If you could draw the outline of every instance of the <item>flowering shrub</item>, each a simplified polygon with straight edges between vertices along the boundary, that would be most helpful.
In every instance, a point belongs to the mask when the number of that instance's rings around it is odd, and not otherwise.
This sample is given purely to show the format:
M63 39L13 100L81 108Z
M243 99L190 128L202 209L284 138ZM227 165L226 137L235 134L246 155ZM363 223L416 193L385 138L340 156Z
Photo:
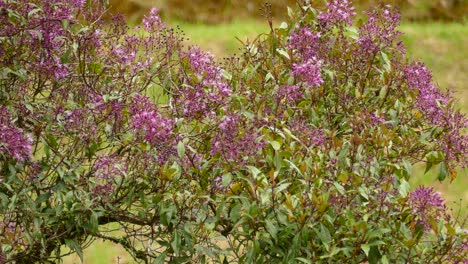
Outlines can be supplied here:
M197 48L184 46L182 33L163 24L156 9L143 19L143 28L128 29L121 17L116 17L107 25L100 21L105 8L95 1L64 0L44 1L0 0L0 104L0 262L5 263L36 263L53 262L71 252L79 253L95 239L104 239L123 246L135 259L147 263L290 263L466 263L467 245L466 223L448 210L439 194L424 186L410 192L411 165L422 160L440 167L439 179L456 178L456 167L467 167L467 119L454 109L452 96L438 89L424 65L407 59L397 31L399 14L390 6L380 6L367 13L368 19L358 23L350 1L332 1L321 11L305 3L292 12L290 20L246 47L243 55L218 63L212 55Z

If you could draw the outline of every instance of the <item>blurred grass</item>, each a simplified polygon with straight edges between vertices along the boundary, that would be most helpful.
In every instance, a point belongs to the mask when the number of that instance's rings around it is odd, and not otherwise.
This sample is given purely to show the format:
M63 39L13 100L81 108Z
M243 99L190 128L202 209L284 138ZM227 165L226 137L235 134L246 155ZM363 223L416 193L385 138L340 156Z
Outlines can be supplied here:
M234 18L242 17L245 18L264 18L265 3L269 3L269 8L274 18L286 18L285 6L296 6L296 0L190 0L109 0L112 12L125 13L128 17L141 18L151 7L155 6L160 9L165 18L178 19L191 22L201 22L211 24L216 24L222 22L230 22ZM359 12L370 8L381 2L399 7L404 17L413 21L441 20L448 21L462 21L468 19L468 1L464 0L354 0L353 2ZM314 1L314 6L324 6L324 1Z
M432 23L405 23L400 28L405 34L402 38L408 49L409 56L417 59L427 64L428 68L433 71L434 78L442 88L448 88L456 91L455 97L459 99L458 105L464 113L468 113L468 24L430 22ZM231 23L217 25L191 24L183 22L172 22L173 25L178 24L190 39L189 44L196 44L220 57L229 55L238 52L242 45L239 41L235 39L236 36L244 42L248 39L253 40L257 35L269 31L266 23L245 19L247 20L238 20ZM447 201L447 205L456 213L460 208L463 215L467 215L468 207L468 169L459 171L458 178L450 184L449 182L439 183L436 179L436 169L424 175L424 165L419 164L414 167L414 172L411 181L412 187L415 188L419 185L431 186L441 193ZM89 248L84 251L84 264L134 263L126 252L120 247L107 242L97 241ZM70 256L64 259L64 264L80 263L78 256Z
M264 23L257 20L249 19L245 20L237 20L230 23L226 23L215 25L211 25L200 23L196 24L179 21L174 21L170 24L174 26L177 25L184 31L189 39L189 44L197 45L211 52L219 58L224 56L228 56L238 52L242 45L237 38L245 42L247 39L252 40L258 35L269 31L266 20Z

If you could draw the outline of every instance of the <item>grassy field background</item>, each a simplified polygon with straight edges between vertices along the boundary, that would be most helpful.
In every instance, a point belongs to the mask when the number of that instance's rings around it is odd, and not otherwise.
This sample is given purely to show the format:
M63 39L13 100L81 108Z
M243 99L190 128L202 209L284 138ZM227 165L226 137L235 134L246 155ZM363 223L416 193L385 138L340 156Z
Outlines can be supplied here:
M468 24L464 23L442 23L433 22L429 23L404 23L399 30L404 32L403 40L407 47L409 56L417 59L427 64L428 68L433 71L434 78L442 88L448 88L456 91L455 96L458 100L458 105L464 113L468 114ZM198 45L219 57L230 55L239 51L241 44L235 37L244 41L248 39L253 40L258 34L267 32L267 24L253 20L242 20L226 24L214 25L193 24L173 22L181 27L190 39L190 43ZM435 172L430 172L424 176L424 165L417 165L414 169L414 174L411 181L413 189L419 185L427 185L432 186L441 193L446 200L448 206L456 211L461 209L464 216L468 213L468 170L460 170L457 179L451 184L447 182L441 183L437 182ZM96 241L92 246L84 251L84 264L134 263L126 252L120 247L107 242ZM70 256L64 259L66 264L81 263L77 256Z

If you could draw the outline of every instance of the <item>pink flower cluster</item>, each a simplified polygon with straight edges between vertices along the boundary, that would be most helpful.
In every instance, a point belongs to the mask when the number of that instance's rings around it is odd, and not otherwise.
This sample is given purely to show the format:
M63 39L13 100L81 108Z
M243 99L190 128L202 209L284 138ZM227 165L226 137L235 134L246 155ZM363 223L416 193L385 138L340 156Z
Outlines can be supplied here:
M25 161L31 157L31 152L33 141L31 137L24 134L22 130L16 127L11 121L10 115L6 107L0 107L0 154L7 157L11 157L19 161Z
M301 120L302 121L297 121L293 123L291 127L291 131L298 137L309 147L318 147L325 146L326 142L326 136L323 130L318 128L315 128Z
M389 5L386 5L382 8L376 8L372 11L367 13L369 18L360 28L360 35L358 41L361 50L362 56L371 56L382 47L392 47L393 44L402 33L396 30L400 22L401 17L397 9L393 8ZM402 46L398 41L397 46L401 53L405 53Z
M373 126L374 125L378 125L382 124L386 121L385 118L377 115L373 112L372 111L369 115L369 118Z
M324 82L321 76L321 71L322 61L317 59L316 57L313 57L300 64L293 64L293 68L292 75L307 83L308 84L313 87L315 86L319 86L324 83Z
M320 47L319 41L321 34L319 33L314 33L309 27L305 26L303 27L297 27L295 31L288 37L288 47L293 50L293 52L299 56L299 62L293 64L291 75L306 83L311 87L318 86L324 82L321 76L321 72L322 60L318 59Z
M70 1L66 0L54 0L52 1L41 1L42 10L35 12L37 6L33 3L26 5L12 1L0 1L0 8L5 8L15 10L22 16L27 18L22 26L14 25L8 20L8 16L0 16L0 23L2 26L0 29L0 36L17 36L17 40L14 48L21 49L29 49L34 50L34 56L28 58L29 66L34 68L34 70L56 79L60 79L66 76L69 72L69 66L62 62L61 58L64 54L62 47L64 44L64 38L67 34L61 21L66 20L73 22L75 21L75 14L79 12L85 5L85 0Z
M426 230L431 230L430 219L437 221L441 220L446 217L448 217L446 214L447 209L442 198L441 198L439 193L434 192L433 188L421 186L409 194L408 202L412 211L412 213L416 216L419 223L423 225Z
M262 147L262 143L257 143L257 136L256 132L242 126L242 119L240 115L235 114L225 115L218 127L219 131L212 140L211 145L211 155L213 156L219 154L224 158L228 160L233 160L238 162L242 162L243 157L254 155Z
M419 93L416 103L417 106L434 125L444 125L445 121L445 115L444 110L440 107L445 106L449 103L449 96L443 94L441 90L437 89L432 83L432 76L429 70L421 63L415 63L405 67L404 72L405 78L409 86L414 89Z
M304 96L304 91L302 87L295 85L284 85L277 90L275 95L275 99L278 101L285 99L288 103L292 103L300 101Z
M213 55L209 53L201 51L198 47L191 47L185 55L188 59L191 72L196 76L196 81L191 80L190 78L186 80L190 86L181 87L179 96L182 100L183 110L183 115L192 117L197 116L205 116L213 114L218 107L225 105L229 96L231 95L231 87L224 81L221 73L222 69L216 65Z
M153 146L166 145L170 142L169 139L173 138L173 131L175 123L174 120L161 116L158 112L157 106L147 97L138 95L133 98L133 103L130 107L131 120L130 124L134 130L140 137Z
M115 155L106 155L102 157L101 156L95 165L96 169L95 176L100 179L108 179L112 178L121 177L125 175L124 171L128 168L127 167L121 157L117 157L119 156Z
M421 63L414 63L404 68L404 76L408 85L418 93L418 98L415 103L417 107L424 115L427 120L432 124L446 130L441 142L443 148L448 161L457 163L463 167L467 166L468 162L466 158L468 154L468 136L464 136L463 132L468 126L468 119L463 115L449 108L450 98L449 93L443 94L432 82L432 76L428 69Z
M144 28L149 32L153 32L158 30L158 28L162 28L166 27L165 23L163 22L162 21L159 15L159 10L156 8L152 8L150 11L150 12L149 16L145 16L142 22L143 22Z
M97 184L93 190L93 196L98 197L104 198L110 195L110 194L114 189L114 179L118 177L124 177L127 167L124 160L120 157L114 154L115 155L106 155L98 159L94 166L95 168L95 176Z
M293 33L292 32L288 38L288 48L293 50L299 54L301 58L308 59L314 57L319 57L320 42L321 32L314 32L307 26L297 26Z
M321 12L318 16L319 21L323 23L328 27L331 25L335 25L341 23L345 23L352 26L352 17L356 15L356 13L352 4L351 1L343 0L331 0L327 5L327 12Z

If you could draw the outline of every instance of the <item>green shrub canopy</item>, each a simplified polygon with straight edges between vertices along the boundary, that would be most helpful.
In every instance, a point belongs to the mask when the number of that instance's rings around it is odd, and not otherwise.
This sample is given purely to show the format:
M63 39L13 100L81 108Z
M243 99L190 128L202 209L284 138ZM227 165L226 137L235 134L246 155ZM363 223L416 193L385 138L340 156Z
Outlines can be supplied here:
M83 256L82 250L97 238L121 244L138 262L151 263L365 263L466 263L468 242L465 222L447 209L442 198L433 189L421 186L410 192L411 165L424 160L429 168L439 164L439 180L455 179L457 167L467 167L468 139L466 135L467 119L455 109L451 93L439 90L426 67L407 58L397 30L400 17L393 7L381 5L366 13L367 19L356 20L353 5L347 1L331 1L321 11L304 2L288 12L290 19L245 46L243 56L227 58L221 63L199 47L185 46L183 34L164 24L155 8L144 18L142 26L129 30L122 17L117 16L108 25L101 21L105 7L94 1L64 0L44 1L0 0L0 263L53 263L71 251Z

